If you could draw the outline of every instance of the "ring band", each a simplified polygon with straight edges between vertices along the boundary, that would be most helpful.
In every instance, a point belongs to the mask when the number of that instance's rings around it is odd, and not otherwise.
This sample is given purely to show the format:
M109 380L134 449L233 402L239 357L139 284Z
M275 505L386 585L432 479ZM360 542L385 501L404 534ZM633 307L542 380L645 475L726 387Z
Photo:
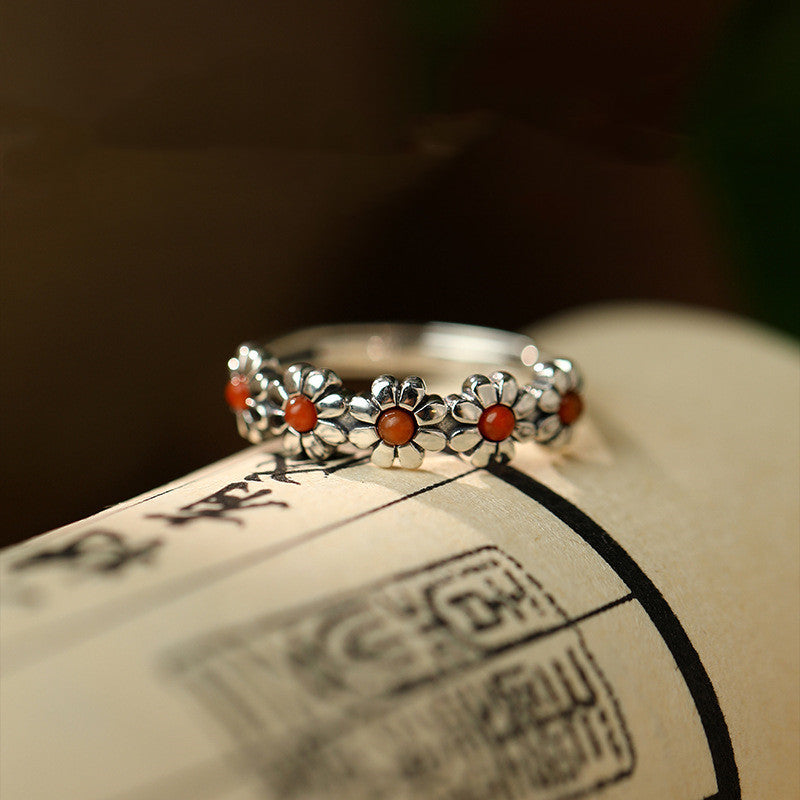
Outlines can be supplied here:
M550 446L565 445L583 409L582 380L577 367L566 358L543 358L533 340L520 334L481 327L448 323L418 324L355 324L315 327L293 333L262 345L244 342L228 362L229 379L224 396L236 416L239 433L253 444L282 436L285 455L327 460L346 442L361 450L371 450L371 461L380 467L418 468L427 452L456 451L477 466L513 458L516 442L531 441ZM422 372L436 388L457 385L466 365L487 365L487 374L475 373L464 379L459 392L443 395L429 392L428 382L415 373ZM373 378L380 368L411 375L400 381L387 371ZM360 393L350 388L366 379L369 390Z

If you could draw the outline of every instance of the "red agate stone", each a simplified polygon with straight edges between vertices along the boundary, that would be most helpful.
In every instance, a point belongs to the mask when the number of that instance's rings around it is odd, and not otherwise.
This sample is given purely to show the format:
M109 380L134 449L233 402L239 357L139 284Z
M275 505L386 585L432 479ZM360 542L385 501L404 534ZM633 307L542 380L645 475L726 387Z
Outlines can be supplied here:
M558 413L561 422L565 425L571 425L581 416L583 409L583 401L580 395L575 392L568 392L562 398Z
M401 446L410 442L416 431L416 422L412 414L408 411L395 407L382 412L378 418L376 428L379 436L385 443L391 446Z
M285 420L287 424L297 432L302 433L311 431L317 425L317 411L312 401L303 395L298 394L293 396L288 400L285 411Z
M248 379L240 375L233 375L225 388L225 399L230 408L235 411L241 411L245 410L247 406L247 402L250 398L249 383Z
M502 441L510 436L516 424L516 419L512 410L507 406L500 404L495 404L484 410L478 422L478 428L481 435L484 439L495 442Z

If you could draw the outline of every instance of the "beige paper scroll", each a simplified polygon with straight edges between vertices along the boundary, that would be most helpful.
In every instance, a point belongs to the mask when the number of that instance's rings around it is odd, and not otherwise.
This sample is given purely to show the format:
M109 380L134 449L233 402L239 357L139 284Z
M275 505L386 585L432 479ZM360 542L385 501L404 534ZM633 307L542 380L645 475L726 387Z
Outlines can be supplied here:
M794 346L738 320L673 309L618 308L583 312L537 331L543 345L576 356L587 376L589 417L564 457L525 445L510 468L479 470L453 456L428 457L421 471L378 470L352 454L322 466L281 460L266 447L254 447L158 490L2 553L2 676L0 794L4 800L338 798L543 798L792 798L798 796L800 557L798 543L798 356Z

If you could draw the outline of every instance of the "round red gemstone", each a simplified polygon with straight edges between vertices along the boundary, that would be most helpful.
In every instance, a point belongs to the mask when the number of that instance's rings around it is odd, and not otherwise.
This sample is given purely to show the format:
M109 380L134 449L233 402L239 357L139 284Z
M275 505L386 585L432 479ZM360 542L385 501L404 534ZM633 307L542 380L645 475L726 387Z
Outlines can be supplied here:
M225 399L230 408L235 411L243 411L247 406L247 402L250 398L249 383L248 379L240 375L232 376L225 389Z
M516 420L513 411L506 405L496 404L484 410L478 422L478 429L484 439L495 442L499 442L510 436L516 424Z
M288 400L285 411L285 419L287 424L296 431L300 433L304 433L312 430L317 425L317 411L312 401L303 395L294 395Z
M376 428L381 439L390 446L401 446L410 442L416 432L416 422L412 414L408 411L395 407L383 411L378 418Z
M568 392L562 398L558 413L561 422L565 425L570 425L576 421L582 414L584 405L581 396L575 392Z

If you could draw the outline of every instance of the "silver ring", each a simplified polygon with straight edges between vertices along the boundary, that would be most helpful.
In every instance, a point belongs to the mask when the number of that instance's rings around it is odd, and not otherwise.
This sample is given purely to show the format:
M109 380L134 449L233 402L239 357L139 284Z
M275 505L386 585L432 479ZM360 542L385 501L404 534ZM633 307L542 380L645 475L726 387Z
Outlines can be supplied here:
M492 461L506 461L514 457L515 443L531 441L547 446L565 445L583 409L582 380L577 367L568 358L544 358L531 338L507 331L449 323L416 324L351 324L308 328L266 343L244 342L228 362L229 378L225 394L241 435L253 444L282 436L285 455L325 461L347 443L360 450L371 450L371 462L382 467L418 468L427 452L454 451L482 468ZM465 364L486 366L486 373L473 373L464 380L458 393L442 394L464 376ZM409 376L398 381L389 371ZM359 393L362 384L370 389Z

